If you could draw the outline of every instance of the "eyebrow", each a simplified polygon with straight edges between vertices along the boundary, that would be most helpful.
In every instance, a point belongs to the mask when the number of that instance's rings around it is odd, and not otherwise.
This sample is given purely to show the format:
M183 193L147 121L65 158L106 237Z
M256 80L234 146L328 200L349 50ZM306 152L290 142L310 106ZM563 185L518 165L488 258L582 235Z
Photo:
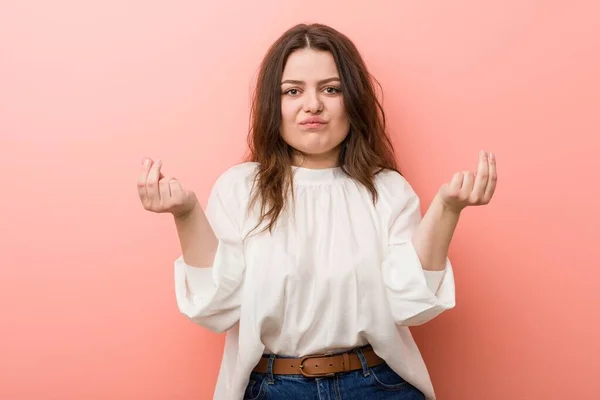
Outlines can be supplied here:
M340 82L340 78L336 77L332 77L330 78L329 78L319 81L318 84L322 84L329 83L335 81L336 81ZM290 84L301 85L305 83L305 82L298 80L285 80L281 82L282 85L288 83L286 84Z

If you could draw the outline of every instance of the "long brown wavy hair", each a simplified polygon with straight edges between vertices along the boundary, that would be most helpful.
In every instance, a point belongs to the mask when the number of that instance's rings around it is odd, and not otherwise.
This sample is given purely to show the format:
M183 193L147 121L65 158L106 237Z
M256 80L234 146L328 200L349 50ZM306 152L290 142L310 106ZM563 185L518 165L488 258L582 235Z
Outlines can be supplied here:
M259 163L249 206L251 209L260 199L260 215L258 225L265 221L269 222L262 231L267 229L271 232L286 203L286 195L290 189L293 198L292 171L290 167L295 150L283 140L280 133L281 113L281 80L286 61L292 52L306 48L327 51L334 56L341 82L341 92L350 123L350 132L341 145L338 164L343 172L366 187L376 203L378 197L373 176L384 169L398 171L395 159L393 146L386 130L386 120L384 111L375 91L375 84L381 91L381 86L370 74L358 50L349 38L331 27L321 24L300 24L291 28L276 40L268 50L261 64L253 97L248 145L249 154L245 160Z

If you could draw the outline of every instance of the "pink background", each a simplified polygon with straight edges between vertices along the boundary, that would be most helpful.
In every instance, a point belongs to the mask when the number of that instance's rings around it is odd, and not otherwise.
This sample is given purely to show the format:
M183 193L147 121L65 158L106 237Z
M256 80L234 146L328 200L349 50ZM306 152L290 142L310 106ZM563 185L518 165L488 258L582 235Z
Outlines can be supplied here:
M143 211L135 187L141 157L163 158L166 171L196 190L203 204L214 179L244 153L251 85L266 47L289 26L302 21L326 22L348 34L360 48L371 69L384 86L386 107L402 170L427 206L438 187L456 171L475 167L480 148L497 153L500 179L497 194L490 206L466 210L450 248L457 278L457 308L414 331L428 365L440 400L594 399L600 390L600 316L598 231L600 99L600 6L594 1L311 1L65 1L0 1L0 211L0 399L210 399L224 339L198 328L178 313L174 297L172 263L180 251L171 217Z

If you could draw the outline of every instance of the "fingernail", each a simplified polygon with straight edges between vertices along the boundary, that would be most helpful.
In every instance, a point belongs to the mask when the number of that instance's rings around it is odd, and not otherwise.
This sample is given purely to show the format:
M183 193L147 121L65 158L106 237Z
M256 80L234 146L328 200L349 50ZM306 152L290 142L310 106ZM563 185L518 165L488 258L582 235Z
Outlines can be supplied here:
M145 165L145 166L149 165L150 160L148 158L144 158L143 161L143 165Z
M494 159L495 158L494 154L490 152L489 155L490 159Z

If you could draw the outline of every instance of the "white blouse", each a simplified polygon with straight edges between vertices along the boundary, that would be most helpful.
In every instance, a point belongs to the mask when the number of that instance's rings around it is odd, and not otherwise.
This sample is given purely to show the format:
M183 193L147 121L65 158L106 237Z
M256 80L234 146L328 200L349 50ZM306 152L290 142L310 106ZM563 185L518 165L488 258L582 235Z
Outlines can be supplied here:
M294 200L280 216L273 233L246 234L256 226L258 205L250 214L246 212L257 163L242 163L231 168L221 175L212 189L206 209L208 219L220 242L213 265L202 268L185 265L182 256L175 261L175 285L178 308L192 321L215 332L227 331L224 352L214 396L215 400L242 399L251 371L264 353L294 356L345 350L368 343L399 375L422 391L428 399L436 399L425 364L407 326L425 323L455 305L454 275L448 259L444 271L432 272L423 270L411 238L421 219L418 196L400 174L387 170L375 176L379 199L374 206L370 192L342 172L340 168L320 169L294 168Z

